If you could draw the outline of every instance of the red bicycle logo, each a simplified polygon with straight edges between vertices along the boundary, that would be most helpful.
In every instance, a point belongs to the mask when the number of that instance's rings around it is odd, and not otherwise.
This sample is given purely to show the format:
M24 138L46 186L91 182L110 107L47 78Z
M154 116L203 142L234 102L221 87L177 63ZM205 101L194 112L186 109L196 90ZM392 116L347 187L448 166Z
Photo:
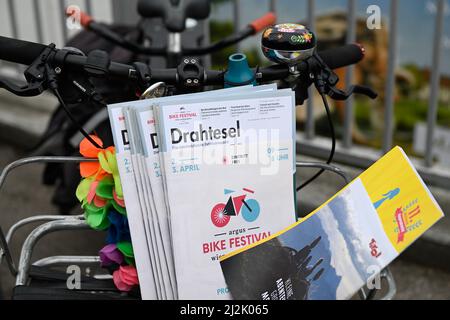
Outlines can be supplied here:
M211 220L214 225L219 228L225 227L229 222L232 216L236 216L241 213L244 220L248 222L252 222L256 220L260 213L260 207L258 201L254 199L247 199L247 194L234 197L230 196L226 203L219 203L214 206L211 211ZM244 188L243 190L249 193L255 193L252 190ZM234 192L229 190L225 190L225 195Z

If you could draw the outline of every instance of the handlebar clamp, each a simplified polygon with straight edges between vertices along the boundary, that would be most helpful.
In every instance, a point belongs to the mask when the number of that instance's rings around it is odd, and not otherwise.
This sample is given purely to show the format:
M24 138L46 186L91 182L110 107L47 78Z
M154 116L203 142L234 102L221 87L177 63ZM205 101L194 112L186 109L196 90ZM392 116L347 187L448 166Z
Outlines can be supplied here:
M138 86L143 90L147 89L149 87L152 76L151 68L146 64L141 62L134 62L133 65L135 73L134 75L137 81Z
M185 88L189 91L196 91L201 88L204 82L205 78L205 71L203 66L199 62L197 58L184 58L177 68L178 77L178 83L181 87Z

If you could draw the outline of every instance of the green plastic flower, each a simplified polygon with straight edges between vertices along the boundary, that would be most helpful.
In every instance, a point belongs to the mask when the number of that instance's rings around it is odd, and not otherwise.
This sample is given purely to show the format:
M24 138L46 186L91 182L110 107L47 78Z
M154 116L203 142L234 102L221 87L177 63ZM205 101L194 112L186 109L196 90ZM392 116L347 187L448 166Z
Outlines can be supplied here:
M106 151L98 154L98 158L101 166L103 170L112 175L112 176L114 180L114 188L116 193L118 197L123 199L123 193L117 164L117 160L115 155L114 150L107 149Z
M93 204L86 203L83 207L85 213L86 221L93 229L98 230L105 230L110 226L110 222L108 218L108 214L110 205L106 205L102 207L98 207Z

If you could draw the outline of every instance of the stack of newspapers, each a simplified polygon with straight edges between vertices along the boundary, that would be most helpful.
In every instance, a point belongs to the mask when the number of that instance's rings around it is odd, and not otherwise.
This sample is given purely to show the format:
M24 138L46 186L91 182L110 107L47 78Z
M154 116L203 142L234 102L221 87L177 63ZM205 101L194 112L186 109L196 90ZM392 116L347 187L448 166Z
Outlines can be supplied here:
M143 299L231 299L218 258L228 253L265 239L296 222L295 205L295 111L294 92L290 89L277 90L275 85L249 86L114 104L108 107L136 263Z

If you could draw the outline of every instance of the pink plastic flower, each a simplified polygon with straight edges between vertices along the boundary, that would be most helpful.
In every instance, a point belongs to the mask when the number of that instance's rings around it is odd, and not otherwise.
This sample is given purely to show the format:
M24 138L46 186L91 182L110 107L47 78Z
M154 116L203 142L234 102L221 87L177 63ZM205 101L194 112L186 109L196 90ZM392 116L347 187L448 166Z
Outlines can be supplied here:
M116 287L121 291L127 292L129 291L135 286L139 284L138 276L137 275L137 271L135 267L130 265L126 265L128 266L120 266L120 268L113 273L113 280Z

